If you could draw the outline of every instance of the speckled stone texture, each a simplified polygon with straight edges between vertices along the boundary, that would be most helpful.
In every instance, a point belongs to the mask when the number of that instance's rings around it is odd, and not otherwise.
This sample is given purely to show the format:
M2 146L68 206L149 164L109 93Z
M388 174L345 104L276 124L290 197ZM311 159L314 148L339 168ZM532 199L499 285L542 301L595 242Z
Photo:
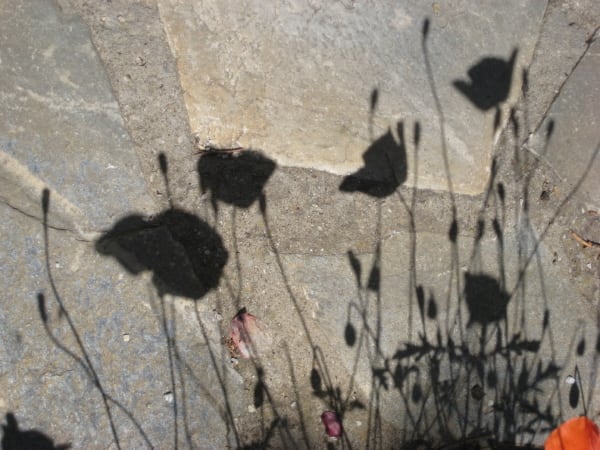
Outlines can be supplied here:
M271 7L248 1L234 7L225 2L26 0L0 3L0 410L2 446L57 448L386 448L455 445L475 433L514 445L541 444L553 426L580 413L595 419L599 352L597 318L600 298L598 142L598 1L512 2L494 6L471 2L280 2ZM241 324L230 321L240 313L249 313L257 335L251 359L236 358ZM345 430L339 440L331 440L320 417L326 411L335 412ZM199 153L193 135L211 133L212 145L254 147ZM445 141L450 172L446 172L439 143Z

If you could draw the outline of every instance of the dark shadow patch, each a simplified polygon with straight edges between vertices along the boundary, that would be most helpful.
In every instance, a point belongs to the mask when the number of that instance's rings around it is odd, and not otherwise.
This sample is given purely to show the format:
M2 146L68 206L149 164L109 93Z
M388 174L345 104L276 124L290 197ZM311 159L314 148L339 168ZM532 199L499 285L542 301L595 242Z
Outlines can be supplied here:
M347 345L351 347L355 345L356 339L356 331L352 324L349 321L346 325L344 333L345 340Z
M425 303L425 295L423 287L420 285L416 286L416 291L417 301L420 313L422 320L424 319Z
M364 166L354 173L345 177L339 187L340 191L347 192L360 192L377 198L381 198L391 195L407 178L407 161L404 137L403 122L397 124L398 142L390 130L370 145L363 155Z
M378 266L374 266L371 271L367 287L370 290L375 292L379 292L380 286L380 270Z
M418 382L414 384L412 389L411 398L414 403L418 403L422 400L423 396L423 391L421 386Z
M456 219L453 219L450 226L448 233L449 240L453 243L457 243L458 231L459 231L458 227L458 223Z
M477 323L483 326L499 321L506 318L507 307L510 297L508 293L501 288L497 280L488 275L482 274L474 275L466 272L465 277L465 298L470 316L467 326Z
M311 386L315 394L320 394L322 391L322 382L321 377L317 369L313 368L311 371L310 376L310 380Z
M203 153L198 161L197 168L200 179L200 186L203 194L210 191L212 207L217 209L217 200L242 208L247 208L259 198L268 180L276 168L276 163L259 152L250 150L243 150L235 153L227 153L216 151Z
M194 215L177 208L170 208L154 218L145 218L140 215L133 215L126 217L115 224L112 229L98 240L95 247L100 254L110 255L116 258L126 270L133 274L148 270L153 272L153 281L160 295L169 294L195 299L201 298L210 290L217 287L224 267L229 257L219 234L208 224Z
M471 396L474 400L479 401L483 400L485 396L485 392L481 385L477 384L476 384L471 387Z
M1 442L1 450L65 450L71 448L71 444L65 444L55 445L52 439L47 436L43 433L34 429L26 430L20 430L15 415L11 412L6 413L6 425L2 424L3 436Z
M350 249L347 253L351 266L356 278L357 284L360 288L361 286L362 269L360 261L354 254Z
M265 396L266 386L263 379L264 374L261 368L257 369L257 374L258 380L255 386L254 391L254 404L255 408L260 408L264 404L264 400Z
M427 313L427 317L432 320L436 319L438 311L437 304L433 295L431 295L428 302Z
M485 111L494 108L507 99L510 89L513 71L517 54L517 49L514 49L509 59L506 60L494 57L487 57L482 59L468 70L469 81L459 80L454 80L453 85L479 109Z
M577 383L573 383L571 386L569 393L569 403L571 407L571 408L575 409L579 406L580 392L579 387Z

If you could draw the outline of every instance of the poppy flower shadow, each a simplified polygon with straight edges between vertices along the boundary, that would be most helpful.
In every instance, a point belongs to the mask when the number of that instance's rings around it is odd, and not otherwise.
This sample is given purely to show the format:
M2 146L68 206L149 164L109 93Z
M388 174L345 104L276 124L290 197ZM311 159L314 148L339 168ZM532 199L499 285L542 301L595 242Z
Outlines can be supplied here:
M153 272L153 282L161 295L166 293L196 299L203 297L208 291L218 286L223 269L228 259L228 253L219 234L209 225L201 219L192 214L178 208L170 208L154 218L146 218L140 215L132 215L124 218L96 242L95 248L100 254L114 256L125 269L134 275L147 270Z
M404 137L404 125L400 121L397 125L397 140L390 129L387 132L370 145L363 155L364 165L357 171L345 177L339 187L340 191L347 192L354 192L358 191L374 197L381 198L391 195L407 178L407 161Z
M268 180L276 168L275 162L257 151L249 150L244 150L239 152L229 153L215 151L202 154L198 161L197 167L202 193L210 191L213 208L217 210L217 200L242 208L247 208L259 198Z
M468 98L475 106L481 110L486 111L495 107L507 99L510 89L513 71L518 51L516 47L508 60L492 57L487 57L482 59L468 70L469 81L459 80L455 80L453 84L455 88Z
M498 281L494 278L485 274L475 274L465 273L465 298L469 312L470 317L467 326L471 326L474 323L479 323L483 327L506 318L508 304L510 299L510 295L502 289Z

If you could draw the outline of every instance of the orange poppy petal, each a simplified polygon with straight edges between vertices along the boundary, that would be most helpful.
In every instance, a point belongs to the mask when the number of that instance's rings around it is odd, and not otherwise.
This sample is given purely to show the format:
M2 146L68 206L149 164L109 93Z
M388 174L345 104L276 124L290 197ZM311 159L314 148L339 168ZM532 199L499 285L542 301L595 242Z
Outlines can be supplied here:
M571 419L554 429L546 441L544 447L545 450L600 450L600 431L594 422L584 416Z

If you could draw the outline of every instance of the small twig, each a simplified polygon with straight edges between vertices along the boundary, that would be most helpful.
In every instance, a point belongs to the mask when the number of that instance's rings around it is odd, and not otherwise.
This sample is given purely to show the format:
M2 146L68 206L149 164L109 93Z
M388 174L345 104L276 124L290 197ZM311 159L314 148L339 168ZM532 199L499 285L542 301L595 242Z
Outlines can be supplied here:
M183 158L189 158L201 155L231 155L236 156L240 153L249 150L243 147L225 148L220 148L209 146L200 146L195 152Z
M600 248L600 243L582 238L579 234L572 230L571 229L571 234L574 239L585 248L593 247L594 248Z
M237 153L245 150L244 147L224 148L219 148L210 146L206 146L201 148L195 153L197 154L212 153Z

